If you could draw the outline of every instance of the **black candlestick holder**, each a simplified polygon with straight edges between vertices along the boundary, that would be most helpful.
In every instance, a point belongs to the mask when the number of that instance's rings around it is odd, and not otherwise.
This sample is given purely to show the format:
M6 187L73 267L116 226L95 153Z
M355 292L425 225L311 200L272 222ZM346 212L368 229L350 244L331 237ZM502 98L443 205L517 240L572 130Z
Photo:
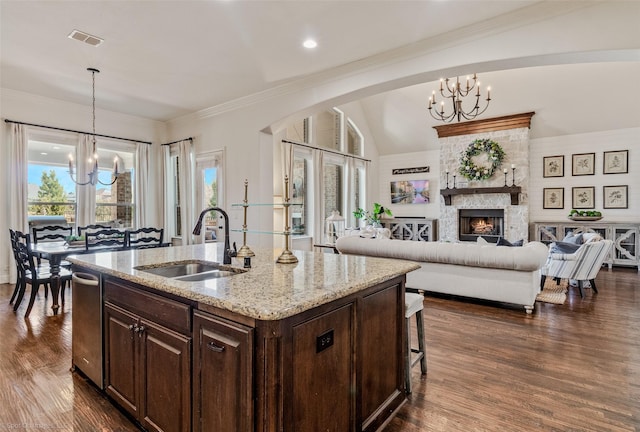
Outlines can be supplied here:
M516 168L514 166L512 169L512 186L515 186L515 172Z
M450 173L446 172L446 189L449 189L449 184L448 182L449 174Z
M505 168L504 173L504 185L505 187L509 186L507 184L507 171Z
M457 188L456 187L456 176L454 173L453 178L453 189Z

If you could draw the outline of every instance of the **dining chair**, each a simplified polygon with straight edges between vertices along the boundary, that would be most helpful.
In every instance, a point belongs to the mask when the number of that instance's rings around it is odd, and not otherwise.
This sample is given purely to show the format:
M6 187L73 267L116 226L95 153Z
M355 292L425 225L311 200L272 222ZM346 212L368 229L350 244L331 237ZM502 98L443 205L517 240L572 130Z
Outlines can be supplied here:
M35 257L31 250L31 241L30 234L25 234L19 231L15 231L12 244L15 248L14 254L17 264L20 268L20 281L13 308L16 312L21 303L25 293L27 284L31 285L31 291L29 303L25 312L25 318L28 317L32 309L38 292L41 285L45 285L45 291L49 287L51 275L47 267L38 267L35 263ZM64 290L72 275L69 270L63 268L59 270L62 288L61 295L63 305L64 303Z
M16 267L16 273L17 275L14 290L10 299L10 304L14 304L14 301L19 293L20 287L23 282L24 276L24 269L20 262L20 258L18 254L18 247L17 243L24 235L22 232L9 229L10 233L10 240L15 263ZM38 272L43 274L49 272L49 268L47 264L43 265L37 262ZM48 290L45 287L45 297L46 299Z
M135 249L153 248L165 246L167 245L163 243L164 228L145 227L134 230L127 230L126 233L127 238L126 243L128 248Z
M126 242L126 234L120 230L112 228L102 229L94 231L85 231L85 246L86 250L89 250L97 248L104 249L125 249L127 245Z
M73 226L53 225L49 225L47 226L34 226L32 229L32 240L34 244L38 244L39 242L50 241L62 241L67 240L68 237L73 235ZM63 261L60 265L69 269L70 269L71 263L67 261ZM39 266L41 263L41 258L37 256L37 262Z
M113 227L109 225L93 224L89 224L91 225L82 226L78 226L77 229L78 236L84 236L86 232L101 230L108 229L113 229Z

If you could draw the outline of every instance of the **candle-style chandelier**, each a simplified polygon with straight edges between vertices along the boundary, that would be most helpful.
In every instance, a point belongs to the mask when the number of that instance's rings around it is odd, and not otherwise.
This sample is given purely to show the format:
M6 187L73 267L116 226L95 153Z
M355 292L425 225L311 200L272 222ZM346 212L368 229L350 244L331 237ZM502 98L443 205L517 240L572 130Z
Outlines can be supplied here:
M434 119L446 122L452 122L455 118L459 123L462 119L471 120L485 112L490 103L490 87L487 88L486 105L481 110L480 105L481 93L480 84L475 73L472 78L466 77L466 85L462 86L458 76L455 80L447 78L440 80L440 88L439 92L444 100L440 101L439 106L436 97L436 91L434 90L429 100L428 108L431 115ZM475 103L473 107L467 111L462 106L464 97L472 96L468 99L475 99ZM452 112L445 112L446 99L450 99L452 108Z
M98 158L96 140L95 117L95 74L101 72L97 69L93 68L87 68L88 71L92 73L92 144L92 157L89 158L88 162L88 166L90 170L87 174L89 180L82 182L75 178L74 177L75 171L73 161L73 155L69 153L69 173L72 180L78 185L97 185L98 183L107 186L112 185L118 180L118 156L114 157L114 162L112 176L112 181L108 182L101 181L98 176L99 172Z

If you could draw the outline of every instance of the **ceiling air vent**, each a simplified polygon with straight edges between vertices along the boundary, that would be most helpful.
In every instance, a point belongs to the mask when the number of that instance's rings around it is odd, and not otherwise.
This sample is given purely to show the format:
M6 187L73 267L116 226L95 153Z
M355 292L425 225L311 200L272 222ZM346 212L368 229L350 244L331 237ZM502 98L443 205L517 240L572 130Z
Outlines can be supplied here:
M74 30L67 36L71 39L74 39L88 44L94 46L98 46L103 43L104 40L102 38L95 36L89 34L78 30Z

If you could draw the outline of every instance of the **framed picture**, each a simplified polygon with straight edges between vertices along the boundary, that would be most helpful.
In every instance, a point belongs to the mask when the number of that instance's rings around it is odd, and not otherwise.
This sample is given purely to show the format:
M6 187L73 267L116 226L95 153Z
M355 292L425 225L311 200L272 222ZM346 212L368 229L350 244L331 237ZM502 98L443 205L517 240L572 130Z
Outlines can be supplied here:
M564 188L544 188L543 193L543 209L564 209Z
M606 209L610 209L617 208L624 209L628 208L628 185L621 185L619 186L603 186L603 207Z
M590 209L595 208L594 199L595 187L573 187L572 190L573 199L572 202L572 208L577 209Z
M614 151L604 152L603 167L603 174L611 174L628 173L628 150L624 150L622 151Z
M560 155L558 156L549 156L543 158L543 166L544 168L543 173L543 177L564 177L564 155Z
M595 168L594 170L595 163L595 153L586 153L582 154L572 154L572 176L589 175L595 175Z
M390 191L391 193L390 198L392 204L427 204L430 202L429 185L429 180L407 180L405 181L392 181L390 184Z

